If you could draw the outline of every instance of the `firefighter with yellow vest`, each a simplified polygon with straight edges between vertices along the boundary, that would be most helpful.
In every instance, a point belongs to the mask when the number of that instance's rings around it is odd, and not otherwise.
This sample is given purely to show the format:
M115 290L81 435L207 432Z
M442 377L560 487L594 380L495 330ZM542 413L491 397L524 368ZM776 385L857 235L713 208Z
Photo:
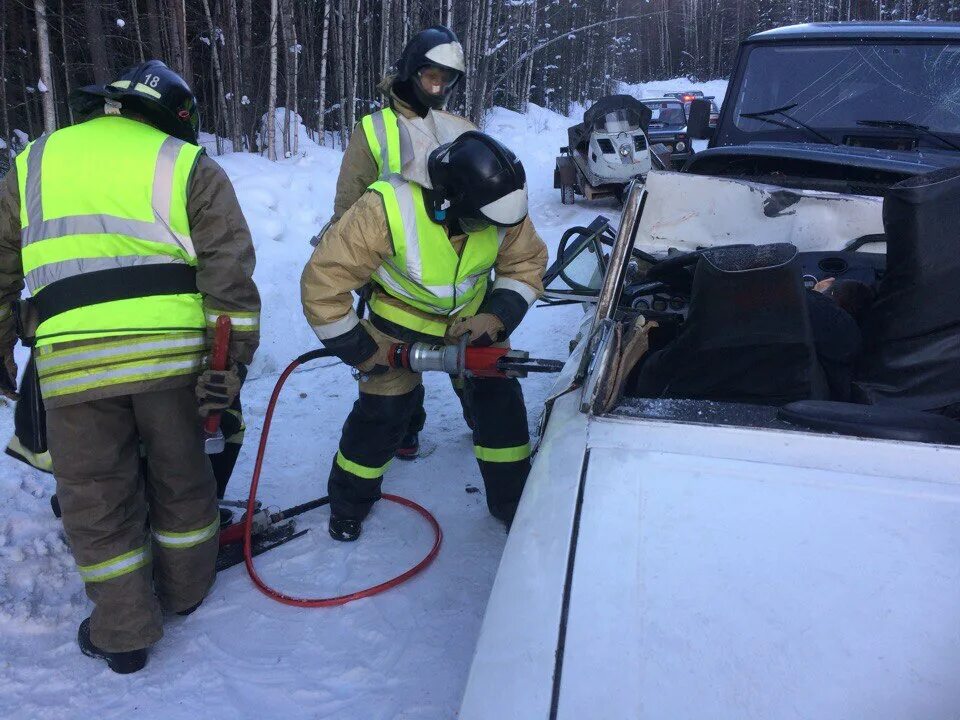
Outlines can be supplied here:
M362 118L345 151L337 182L333 215L327 227L334 223L363 196L371 184L397 174L421 184L429 185L426 164L430 153L440 145L452 141L462 133L476 128L469 120L442 110L465 71L464 53L456 35L446 26L434 26L419 32L405 46L396 65L379 86L388 101L384 108ZM421 399L397 452L399 459L414 459L419 453L419 436L426 418ZM463 401L462 389L455 384L455 389Z
M66 535L94 610L81 624L77 638L84 654L102 659L117 673L137 672L146 663L147 649L162 636L162 611L187 615L199 605L214 581L219 522L216 483L204 451L201 414L231 406L259 341L259 295L252 279L255 257L250 234L228 177L197 145L198 116L195 97L183 79L157 60L126 71L109 85L84 87L73 100L89 112L87 120L36 139L21 154L0 188L0 298L5 308L18 298L25 281L32 297L20 302L19 335L33 346L40 389L47 411L48 441ZM234 321L229 370L219 373L203 369L213 325L220 314ZM0 319L4 366L13 374L14 317ZM141 446L149 471L140 473Z
M388 368L387 353L394 342L456 343L466 332L475 346L505 342L540 294L548 253L527 215L525 171L512 152L486 134L471 130L429 154L427 187L395 175L378 182L329 229L306 266L300 284L305 315L324 345L360 372L359 397L347 419L328 482L331 510L329 534L341 542L355 540L361 532L361 523L380 494L383 475L422 397L421 377L412 371ZM484 481L489 512L510 525L529 470L529 436L522 392L516 379L471 379L464 389L473 414L475 452ZM360 321L352 308L351 292L373 281L370 320ZM487 292L491 270L497 278Z

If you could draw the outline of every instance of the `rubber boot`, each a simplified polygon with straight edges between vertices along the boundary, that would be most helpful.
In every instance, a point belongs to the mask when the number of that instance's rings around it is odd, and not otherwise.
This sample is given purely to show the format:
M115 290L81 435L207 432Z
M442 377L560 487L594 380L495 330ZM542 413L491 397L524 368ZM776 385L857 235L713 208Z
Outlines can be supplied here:
M399 459L408 461L416 459L419 455L420 449L419 437L418 433L412 432L408 432L402 439L401 444L395 452L395 456Z
M332 538L338 541L345 542L351 542L357 540L361 533L362 529L362 525L361 521L352 519L339 517L331 514L329 524L329 533Z
M123 652L110 652L102 650L92 643L90 636L90 617L80 623L78 634L78 643L83 654L89 657L105 660L110 669L119 674L129 674L139 671L145 666L147 658L147 648Z

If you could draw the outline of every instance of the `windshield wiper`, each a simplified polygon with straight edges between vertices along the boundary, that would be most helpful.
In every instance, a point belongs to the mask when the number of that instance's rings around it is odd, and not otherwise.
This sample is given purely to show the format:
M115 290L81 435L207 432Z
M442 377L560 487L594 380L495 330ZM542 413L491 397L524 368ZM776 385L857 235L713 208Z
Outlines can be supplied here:
M856 125L871 127L912 130L918 134L929 136L939 141L952 149L960 151L960 146L936 132L931 130L928 126L918 124L907 121L893 120L859 120Z
M798 128L774 119L769 116L778 115L796 124L800 128L804 129L821 140L831 145L838 146L839 144L827 136L821 133L809 125L788 114L788 111L798 106L796 102L784 106L763 111L747 113L740 113L741 117L749 119L755 119L789 129L796 130Z

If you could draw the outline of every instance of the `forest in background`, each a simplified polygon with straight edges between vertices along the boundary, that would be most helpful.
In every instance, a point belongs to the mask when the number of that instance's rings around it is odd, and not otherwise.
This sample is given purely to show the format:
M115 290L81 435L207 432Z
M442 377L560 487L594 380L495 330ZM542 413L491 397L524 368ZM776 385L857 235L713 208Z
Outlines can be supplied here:
M17 153L26 140L74 121L66 100L71 90L90 83L108 83L122 67L159 57L189 81L200 102L202 131L216 135L217 150L240 148L273 156L295 153L298 133L290 131L297 115L318 142L344 143L356 121L383 101L377 86L409 38L421 28L438 23L452 26L463 44L469 71L451 101L451 109L481 122L485 111L496 104L523 112L530 101L566 114L571 103L584 103L613 89L618 81L636 82L684 76L703 80L726 76L739 40L752 32L798 22L832 20L960 20L960 0L490 0L0 0L0 79L0 129L9 152ZM276 142L258 136L263 116L283 107Z

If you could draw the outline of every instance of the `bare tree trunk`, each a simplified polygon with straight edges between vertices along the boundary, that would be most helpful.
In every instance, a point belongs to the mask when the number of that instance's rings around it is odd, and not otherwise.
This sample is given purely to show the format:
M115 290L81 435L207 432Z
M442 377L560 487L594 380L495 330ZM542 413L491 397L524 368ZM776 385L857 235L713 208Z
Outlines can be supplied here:
M338 10L334 15L334 23L337 35L337 41L336 48L339 62L334 62L336 89L338 100L339 136L341 148L345 147L349 132L347 125L347 114L345 84L345 70L347 53L345 41L343 7L345 0L340 0Z
M161 59L163 56L163 49L161 41L160 26L160 12L157 5L157 0L146 0L148 34L151 59Z
M225 86L219 56L217 30L214 24L208 0L202 0L203 8L209 31L212 63L214 74L214 93L217 98L217 104L220 115L226 122L227 114ZM214 128L218 155L222 153L222 146L220 130L216 122Z
M252 80L254 75L253 64L253 34L252 30L253 24L253 13L252 0L243 0L242 6L243 20L241 59L241 84L243 96L241 101L245 132L250 133L253 129L255 122L255 115L253 103L253 84ZM247 137L249 148L253 151L253 144L248 133Z
M173 4L175 9L183 60L183 71L182 76L191 87L193 83L191 61L189 37L187 33L186 16L186 0L173 0Z
M277 33L278 11L278 0L271 0L270 14L269 56L270 62L268 104L266 119L267 126L266 130L267 152L268 159L275 161L277 159L275 143L275 126L277 83Z
M324 0L323 27L321 45L319 86L318 91L318 127L320 134L320 144L325 146L326 98L326 88L328 60L331 4L333 0Z
M229 75L230 83L230 129L234 152L239 152L243 150L243 134L241 128L241 85L240 48L239 27L236 0L225 0L226 4L228 27L227 41L226 45L230 71Z
M281 26L285 48L284 77L285 87L283 142L283 152L285 157L289 157L294 150L294 140L291 134L291 124L296 124L296 84L297 62L297 41L294 26L293 9L291 0L283 0L280 9Z
M139 18L139 13L137 4L137 0L130 0L131 10L135 32L139 57L141 62L145 62L144 48Z
M51 133L56 130L56 122L50 64L49 30L47 20L45 0L34 0L34 10L37 28L40 76L37 88L41 96L42 103L44 132Z
M103 40L103 27L99 0L84 0L84 13L85 19L86 41L90 51L95 82L101 85L107 84L111 79L110 67L106 53L106 46Z
M62 59L65 90L67 100L66 104L69 121L71 125L74 123L73 111L69 101L71 91L70 70L66 39L65 22L66 14L61 7L60 20L60 28ZM4 72L0 69L0 82L4 76Z
M7 22L0 26L0 102L3 130L5 165L8 165L14 155L8 106L6 73L7 69L6 57L7 45ZM0 14L6 18L7 6L7 0L0 0Z
M350 77L350 103L348 109L348 125L351 131L356 121L356 114L357 92L359 69L360 22L361 0L354 0L352 51L352 59Z
M169 53L172 68L186 80L185 63L184 57L185 49L181 39L179 25L177 18L176 6L179 5L179 0L170 0L166 13L166 25Z

